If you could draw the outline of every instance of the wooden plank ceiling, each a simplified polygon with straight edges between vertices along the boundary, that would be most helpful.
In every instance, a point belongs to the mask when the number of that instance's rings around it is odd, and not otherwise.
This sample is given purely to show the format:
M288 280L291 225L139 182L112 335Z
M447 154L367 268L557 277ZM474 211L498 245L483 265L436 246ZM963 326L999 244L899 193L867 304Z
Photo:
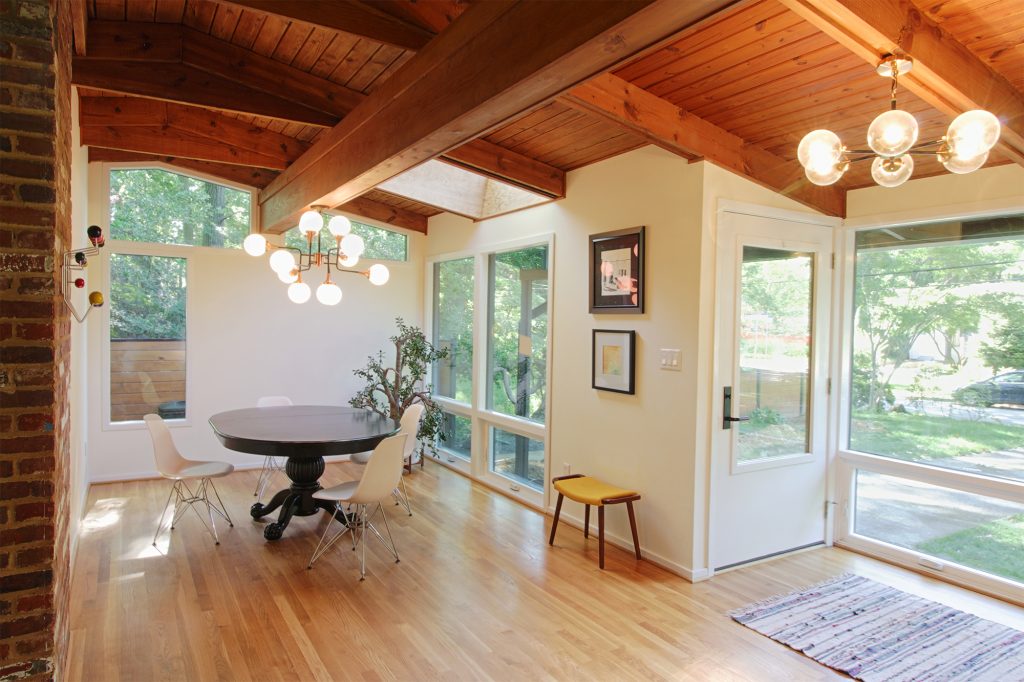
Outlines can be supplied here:
M991 152L989 166L1024 159L1024 57L1024 0L915 0L898 4L899 35L887 36L884 18L872 25L875 47L852 44L852 17L871 23L870 0L745 0L652 44L635 45L639 53L603 76L553 99L525 103L525 112L479 131L475 147L446 151L441 159L555 198L564 195L564 173L652 142L689 158L711 160L828 213L842 215L846 190L873 185L868 163L856 164L834 188L815 188L805 180L795 159L797 143L808 130L830 128L851 148L863 147L867 124L888 107L889 84L875 74L872 62L887 43L915 57L914 31L944 39L967 72L989 77L996 114L1003 118L1006 143ZM78 21L73 79L82 98L83 144L91 145L94 160L159 159L277 192L294 174L287 170L299 159L314 169L333 127L399 71L416 68L417 57L467 11L468 0L369 0L331 4L212 0L76 0ZM899 89L898 107L915 114L924 140L943 136L953 113L988 95L940 80L945 63L934 67L940 78L928 81L931 65L922 65L923 76ZM373 188L359 196L361 208L401 224L402 216L435 216L441 209ZM918 156L914 178L946 172L933 156ZM932 63L945 60L922 37L917 45ZM568 9L566 4L543 3L553 16Z

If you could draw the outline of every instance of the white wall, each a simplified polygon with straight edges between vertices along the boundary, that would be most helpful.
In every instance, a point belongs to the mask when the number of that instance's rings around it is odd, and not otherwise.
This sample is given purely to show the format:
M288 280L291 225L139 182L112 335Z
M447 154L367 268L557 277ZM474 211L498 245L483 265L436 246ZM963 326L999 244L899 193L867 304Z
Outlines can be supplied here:
M387 263L392 275L388 285L375 287L364 278L355 276L336 277L345 297L337 307L325 307L313 299L300 306L287 300L286 287L269 268L266 257L253 258L238 250L191 247L164 247L167 255L191 254L188 284L187 355L189 424L171 428L177 446L189 458L226 460L241 466L259 466L263 459L222 448L206 420L217 411L253 406L260 395L289 395L297 404L345 404L361 385L351 371L364 364L368 355L388 346L396 315L418 325L422 324L423 235L410 234L408 263ZM107 308L89 324L89 472L92 482L156 476L149 434L140 423L126 430L123 425L104 425L102 382L107 360L103 353ZM90 220L107 228L106 165L90 164ZM101 269L105 276L107 254L118 245L108 242ZM308 280L314 287L320 281L316 275ZM110 291L105 280L102 291Z
M88 489L87 393L87 325L97 323L88 319L82 324L71 321L71 358L69 395L71 419L70 446L70 516L69 535L72 539L71 556L73 562L77 546L79 524L83 515ZM80 146L80 137L77 89L73 88L72 97L71 222L73 249L87 246L88 157L87 149ZM81 310L85 309L84 296L76 295Z
M896 189L872 187L850 191L847 196L847 224L853 225L866 224L881 215L892 224L903 221L939 219L982 211L1019 210L1024 202L1024 168L1016 164L1007 164L979 170L967 175L944 174L910 181Z
M565 200L477 223L447 214L431 218L427 255L491 248L507 241L554 233L552 332L549 477L560 474L567 462L575 472L597 476L615 484L640 490L644 498L636 505L642 546L649 556L683 573L690 564L692 474L696 407L698 292L700 280L701 167L651 146L569 173ZM646 314L640 315L592 315L587 312L588 235L640 225L647 226ZM624 395L591 389L591 330L595 328L634 329L637 333L636 395ZM682 372L657 371L657 351L664 347L682 349ZM615 508L607 516L609 535L629 539L626 510ZM566 503L562 514L582 521L581 505Z

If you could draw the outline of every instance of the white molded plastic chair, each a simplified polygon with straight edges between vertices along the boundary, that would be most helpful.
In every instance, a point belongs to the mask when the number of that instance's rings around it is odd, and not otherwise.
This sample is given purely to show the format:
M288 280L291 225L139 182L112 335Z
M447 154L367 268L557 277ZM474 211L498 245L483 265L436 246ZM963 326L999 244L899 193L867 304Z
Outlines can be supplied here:
M168 509L174 497L174 509L170 525L172 531L187 508L191 507L218 545L219 540L212 512L219 513L233 528L233 523L211 479L225 476L235 469L230 463L214 461L193 461L184 458L175 446L169 430L161 417L155 414L147 414L144 418L152 439L157 469L163 477L174 481L153 539L154 547ZM205 503L209 525L195 507L197 503ZM193 490L187 482L198 480L198 486ZM209 496L210 489L215 494L216 504Z
M419 423L425 410L423 403L415 403L407 407L401 418L399 434L404 434L408 436L404 450L403 467L407 464L411 465L411 459L416 447ZM411 517L412 513L404 478L404 475L400 480L400 487L396 487L393 493L397 504L401 504ZM352 461L362 464L366 464L373 453L357 453L351 456Z
M284 464L276 458L271 456L266 456L264 460L253 496L257 496L258 502L262 500L262 496L266 490L275 472L284 471ZM265 396L258 399L257 403L257 407L289 406L293 404L290 398L286 396Z
M348 482L315 492L313 498L335 502L334 519L329 520L307 567L312 568L314 562L322 556L347 532L352 531L354 543L356 530L360 530L358 542L362 544L360 563L360 580L365 580L366 536L367 530L372 531L399 563L399 557L393 541L381 501L389 496L395 489L402 475L404 448L407 438L405 434L399 433L381 441L374 450L360 480ZM383 517L388 539L383 536L371 522L378 512ZM335 518L345 526L327 541L327 537ZM351 512L344 511L343 506L350 506ZM367 511L375 505L372 514Z

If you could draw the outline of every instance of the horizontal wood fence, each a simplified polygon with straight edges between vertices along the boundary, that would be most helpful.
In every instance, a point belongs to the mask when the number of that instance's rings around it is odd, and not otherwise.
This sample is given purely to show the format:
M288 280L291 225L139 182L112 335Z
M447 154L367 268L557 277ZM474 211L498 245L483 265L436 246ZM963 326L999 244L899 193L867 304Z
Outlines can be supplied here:
M168 402L185 400L186 366L185 340L119 340L111 339L110 380L111 421L141 420L145 414L157 413L160 405Z
M773 410L785 418L802 417L806 412L807 373L783 372L752 368L741 368L740 387L740 405L744 415L749 415L750 411L757 408Z

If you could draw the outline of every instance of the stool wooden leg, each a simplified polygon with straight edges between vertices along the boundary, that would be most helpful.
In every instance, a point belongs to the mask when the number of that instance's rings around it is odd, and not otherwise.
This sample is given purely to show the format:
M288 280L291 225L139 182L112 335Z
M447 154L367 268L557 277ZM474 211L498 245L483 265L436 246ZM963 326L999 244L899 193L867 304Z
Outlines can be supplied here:
M590 510L590 506L588 503L585 507L585 511L584 534L585 538L589 537Z
M627 504L628 513L630 522L636 557L638 560L641 559L641 554L639 546L634 511L632 501L628 501Z
M556 507L554 515L549 542L549 545L553 545L560 514L560 512L564 496L564 495L560 492L556 503Z
M604 505L600 505L598 508L599 543L599 567L604 570L605 560L604 529Z

